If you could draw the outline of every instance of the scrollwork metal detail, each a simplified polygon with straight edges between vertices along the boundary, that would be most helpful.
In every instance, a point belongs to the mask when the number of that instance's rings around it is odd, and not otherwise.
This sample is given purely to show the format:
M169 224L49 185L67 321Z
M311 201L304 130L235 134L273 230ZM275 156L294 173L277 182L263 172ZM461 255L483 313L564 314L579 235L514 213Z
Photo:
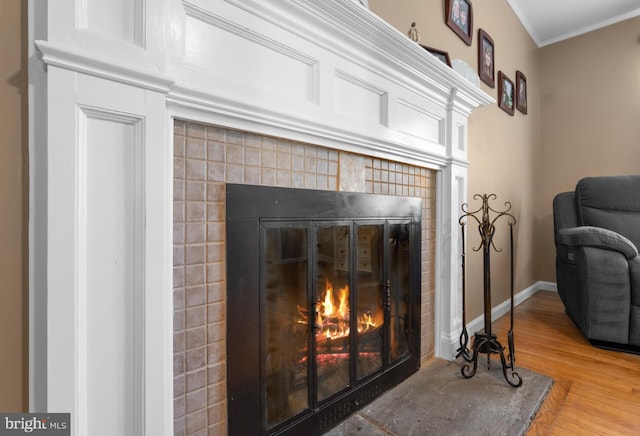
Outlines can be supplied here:
M471 378L476 374L479 354L487 354L487 366L490 370L490 355L499 353L504 377L508 384L514 387L522 386L522 379L515 369L515 348L513 336L513 297L514 291L513 234L513 227L517 221L514 215L510 213L512 206L510 202L505 202L505 209L501 211L495 209L490 206L489 201L498 199L495 194L475 194L472 198L482 200L481 206L474 210L470 210L469 205L465 202L461 207L463 214L459 219L462 237L462 320L463 326L460 338L460 346L457 350L456 358L461 357L467 362L461 368L462 375L466 378ZM491 307L490 254L492 249L497 252L503 251L496 246L493 239L496 231L496 222L503 217L507 218L510 230L511 294L510 329L508 333L508 354L505 358L505 348L491 331ZM483 333L475 333L471 352L468 347L469 335L466 326L466 272L465 227L469 218L476 222L481 241L479 246L472 249L476 251L483 250L483 262L484 318L485 326Z

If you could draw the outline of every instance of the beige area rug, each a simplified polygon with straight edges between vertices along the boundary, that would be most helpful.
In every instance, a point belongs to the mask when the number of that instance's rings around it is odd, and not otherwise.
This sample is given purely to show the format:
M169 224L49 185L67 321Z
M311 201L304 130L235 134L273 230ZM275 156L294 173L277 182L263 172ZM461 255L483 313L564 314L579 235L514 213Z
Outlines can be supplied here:
M525 433L554 383L551 378L517 366L516 371L523 379L523 385L515 389L505 381L499 360L492 356L491 371L487 370L486 356L481 354L477 372L473 378L467 379L461 375L460 368L465 363L462 359L452 362L441 359L435 359L399 385L385 393L326 434L331 436L362 435L370 436L477 435L521 435Z

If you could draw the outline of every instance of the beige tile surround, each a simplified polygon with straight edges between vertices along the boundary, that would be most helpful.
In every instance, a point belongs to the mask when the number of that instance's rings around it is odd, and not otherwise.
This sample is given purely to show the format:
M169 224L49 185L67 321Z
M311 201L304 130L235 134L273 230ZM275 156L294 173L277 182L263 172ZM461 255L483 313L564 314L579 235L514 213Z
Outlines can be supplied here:
M376 158L351 154L327 148L213 126L177 120L174 126L174 247L173 251L174 319L174 435L226 435L226 411L225 204L225 183L235 183L328 190L336 190L423 197L422 245L421 326L421 358L423 362L434 356L434 311L435 195L436 171Z

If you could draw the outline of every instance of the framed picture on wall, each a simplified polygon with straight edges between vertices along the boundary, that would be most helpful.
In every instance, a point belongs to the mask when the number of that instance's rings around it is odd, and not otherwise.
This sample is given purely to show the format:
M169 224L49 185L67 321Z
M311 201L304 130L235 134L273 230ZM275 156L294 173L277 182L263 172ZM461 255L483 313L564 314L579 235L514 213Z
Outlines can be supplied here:
M510 115L514 116L515 94L514 84L513 81L506 76L502 71L498 71L498 99L499 107Z
M495 46L492 38L482 29L478 29L478 71L480 79L493 89L495 86L495 72L494 68L495 64Z
M451 61L448 52L430 47L421 44L422 47L437 58L442 62L450 67L451 67Z
M526 76L520 71L516 71L516 106L519 111L524 114L527 114L527 85Z
M445 22L466 44L470 46L472 42L473 20L473 15L472 4L470 0L445 0Z

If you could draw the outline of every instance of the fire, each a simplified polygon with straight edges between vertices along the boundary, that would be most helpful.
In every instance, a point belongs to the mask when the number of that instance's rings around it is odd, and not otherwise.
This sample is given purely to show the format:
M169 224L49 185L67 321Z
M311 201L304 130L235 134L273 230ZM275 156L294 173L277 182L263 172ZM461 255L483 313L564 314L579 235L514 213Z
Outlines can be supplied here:
M349 323L350 316L349 309L349 287L346 285L335 292L331 283L326 278L324 294L316 308L317 313L316 318L316 326L320 329L319 334L328 339L335 339L348 336L350 332Z
M335 290L333 284L325 278L325 285L315 306L315 321L316 337L318 342L322 347L332 349L341 349L342 340L350 335L350 309L349 302L350 292L348 284ZM383 323L382 312L378 310L374 316L371 311L367 310L359 313L356 325L357 330L359 334L374 330ZM298 307L298 312L301 317L298 322L306 324L308 319L307 311L303 307Z
M366 331L370 328L375 328L376 326L376 322L374 322L373 318L370 312L369 312L362 314L359 318L358 329L358 333L361 333Z

